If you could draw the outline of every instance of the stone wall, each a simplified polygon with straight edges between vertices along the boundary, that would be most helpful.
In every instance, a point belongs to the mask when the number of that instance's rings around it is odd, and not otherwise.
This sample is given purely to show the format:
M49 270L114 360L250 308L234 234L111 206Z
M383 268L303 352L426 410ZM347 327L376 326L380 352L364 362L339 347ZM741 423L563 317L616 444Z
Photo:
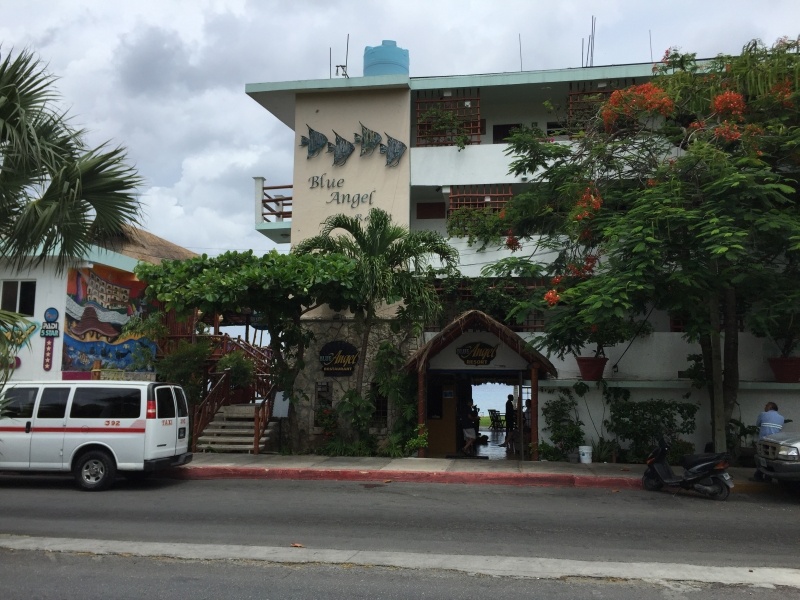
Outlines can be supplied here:
M332 406L336 406L347 391L356 386L357 366L351 375L333 377L324 373L319 358L321 348L331 341L345 341L361 349L363 326L353 319L320 319L304 321L304 325L313 333L314 338L305 354L305 367L299 374L295 383L295 394L290 409L289 430L290 442L293 452L312 451L322 443L322 430L313 423L318 402L318 384L328 389ZM359 355L358 361L365 360L364 388L366 391L374 376L373 360L381 344L386 341L400 348L407 357L419 348L421 340L407 332L392 333L389 321L379 321L373 325L365 358ZM391 430L396 416L395 407L388 405L387 428L370 430L378 437L383 437Z

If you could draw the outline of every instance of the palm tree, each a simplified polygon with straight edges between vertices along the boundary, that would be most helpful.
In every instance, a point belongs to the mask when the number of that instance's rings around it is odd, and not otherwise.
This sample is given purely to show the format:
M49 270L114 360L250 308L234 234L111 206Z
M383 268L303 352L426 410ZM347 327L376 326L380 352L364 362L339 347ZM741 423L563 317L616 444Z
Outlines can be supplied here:
M0 61L0 258L15 268L39 264L47 258L54 258L57 272L62 272L71 260L81 258L93 244L107 242L121 233L123 224L139 222L140 205L135 193L142 181L133 167L127 165L123 148L88 148L84 140L85 132L72 126L57 104L60 98L54 88L55 79L32 53L26 50L16 55L8 54ZM17 313L5 313L0 316L0 328L7 329L22 322ZM7 336L0 334L0 357L8 353Z
M359 285L348 308L364 323L356 380L356 389L363 398L364 367L370 334L380 306L402 302L394 315L410 323L421 324L436 316L440 309L439 300L430 278L424 276L430 267L429 258L435 255L448 270L456 267L459 253L439 234L432 231L411 232L405 227L392 223L391 216L383 210L372 208L365 220L340 214L325 219L321 233L300 243L293 250L297 253L340 253L356 261Z

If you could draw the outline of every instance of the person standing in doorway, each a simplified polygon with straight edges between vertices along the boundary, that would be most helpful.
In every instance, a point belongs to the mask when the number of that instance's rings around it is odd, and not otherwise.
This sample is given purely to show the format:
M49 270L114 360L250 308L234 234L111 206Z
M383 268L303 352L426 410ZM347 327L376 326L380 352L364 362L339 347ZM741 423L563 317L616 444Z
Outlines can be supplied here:
M460 427L461 427L465 444L462 448L463 453L469 456L474 455L475 451L474 445L476 440L476 436L473 418L471 408L465 408L461 414L459 420Z
M756 425L759 429L759 441L767 436L781 431L785 420L783 416L778 412L778 406L773 402L769 402L765 405L764 412L760 413L756 421ZM757 469L752 480L759 481L770 482L772 478Z
M505 406L505 414L506 436L504 442L498 446L500 446L512 449L514 444L513 433L515 430L516 410L514 406L514 399L513 394L508 394Z

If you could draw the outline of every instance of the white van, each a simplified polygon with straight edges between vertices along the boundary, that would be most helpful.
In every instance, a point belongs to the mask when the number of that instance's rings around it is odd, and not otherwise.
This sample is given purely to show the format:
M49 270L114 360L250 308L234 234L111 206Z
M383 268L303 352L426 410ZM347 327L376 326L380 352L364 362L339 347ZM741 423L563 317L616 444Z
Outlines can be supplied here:
M190 463L192 455L188 450L190 429L187 401L182 387L171 384L131 381L48 381L44 382L8 382L0 397L0 470L13 471L72 472L79 487L89 491L106 489L113 485L117 471L135 478L159 469Z

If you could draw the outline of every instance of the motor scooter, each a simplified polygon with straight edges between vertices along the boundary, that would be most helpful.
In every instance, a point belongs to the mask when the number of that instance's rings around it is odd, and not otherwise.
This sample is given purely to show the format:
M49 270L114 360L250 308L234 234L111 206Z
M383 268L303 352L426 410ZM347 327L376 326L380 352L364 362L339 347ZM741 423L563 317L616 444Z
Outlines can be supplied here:
M682 476L674 473L667 461L667 457L670 447L670 440L664 436L646 459L647 468L642 478L642 486L649 491L656 491L665 486L693 490L715 500L723 501L727 499L734 485L731 477L726 470L729 466L729 455L725 453L710 453L684 456L681 463L684 470Z

